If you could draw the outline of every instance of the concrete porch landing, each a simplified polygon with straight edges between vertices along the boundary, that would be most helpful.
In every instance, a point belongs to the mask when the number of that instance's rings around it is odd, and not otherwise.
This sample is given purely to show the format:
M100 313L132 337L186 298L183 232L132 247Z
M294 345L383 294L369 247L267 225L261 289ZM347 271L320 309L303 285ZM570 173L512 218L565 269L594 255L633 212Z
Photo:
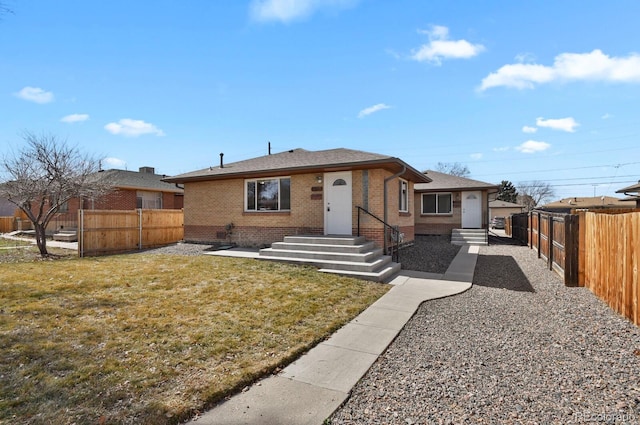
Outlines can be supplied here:
M390 282L392 289L349 323L288 366L276 375L270 376L254 384L248 390L230 398L189 423L193 425L235 424L298 424L321 425L348 397L351 390L388 346L424 301L455 295L468 290L472 285L473 274L479 250L479 246L463 246L441 280L431 279L433 275L405 270Z

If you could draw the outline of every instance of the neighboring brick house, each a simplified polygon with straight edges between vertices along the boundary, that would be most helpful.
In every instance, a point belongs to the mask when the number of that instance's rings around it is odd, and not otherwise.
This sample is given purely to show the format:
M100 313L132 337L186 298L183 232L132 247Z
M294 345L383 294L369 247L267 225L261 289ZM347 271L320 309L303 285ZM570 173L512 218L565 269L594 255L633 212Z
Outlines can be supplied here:
M139 208L148 209L181 209L183 205L183 189L179 186L162 180L168 176L155 174L155 169L151 167L140 167L138 172L133 171L113 169L100 171L101 177L106 179L113 187L112 191L97 199L71 199L53 219L49 227L53 232L62 228L77 227L77 213L79 209L92 210L131 210Z
M433 182L415 184L415 200L414 204L415 220L415 233L423 235L450 235L453 229L487 229L489 221L489 194L497 193L499 186L484 182L434 171L427 169L426 174Z
M358 205L393 226L398 226L406 241L414 240L413 183L427 183L430 179L398 158L342 148L320 151L298 149L227 164L217 166L164 179L166 182L184 184L184 229L186 241L208 243L232 243L242 246L265 246L291 235L356 235L360 223L360 234L382 246L384 242L384 226L373 217L358 213Z

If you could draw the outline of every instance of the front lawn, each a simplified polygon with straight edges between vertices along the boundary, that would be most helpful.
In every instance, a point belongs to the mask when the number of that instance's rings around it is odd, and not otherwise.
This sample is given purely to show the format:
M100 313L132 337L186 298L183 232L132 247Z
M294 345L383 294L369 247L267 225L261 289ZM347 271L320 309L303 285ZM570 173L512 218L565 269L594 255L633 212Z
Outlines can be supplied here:
M175 423L287 363L343 325L388 290L389 286L319 273L314 268L251 260L198 256L137 254L85 259L71 258L48 262L0 264L0 423L84 424L141 423L154 424Z

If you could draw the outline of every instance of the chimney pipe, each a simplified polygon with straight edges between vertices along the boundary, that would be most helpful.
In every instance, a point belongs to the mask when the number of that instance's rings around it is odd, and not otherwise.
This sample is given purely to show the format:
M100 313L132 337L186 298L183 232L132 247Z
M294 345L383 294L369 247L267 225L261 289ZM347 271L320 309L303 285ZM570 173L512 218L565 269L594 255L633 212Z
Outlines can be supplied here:
M224 168L223 159L224 153L220 153L220 168Z
M271 155L271 144L269 140L268 145L268 154Z

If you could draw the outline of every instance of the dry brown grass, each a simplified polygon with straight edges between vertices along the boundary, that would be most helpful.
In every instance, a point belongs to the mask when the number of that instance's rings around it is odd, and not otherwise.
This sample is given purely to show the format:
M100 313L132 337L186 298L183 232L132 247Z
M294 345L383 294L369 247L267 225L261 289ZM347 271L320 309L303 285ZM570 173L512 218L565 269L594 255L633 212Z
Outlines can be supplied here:
M175 423L290 361L348 321L385 292L387 286L319 273L313 268L250 260L196 256L152 255L135 255L0 265L0 423L94 424L99 423Z

